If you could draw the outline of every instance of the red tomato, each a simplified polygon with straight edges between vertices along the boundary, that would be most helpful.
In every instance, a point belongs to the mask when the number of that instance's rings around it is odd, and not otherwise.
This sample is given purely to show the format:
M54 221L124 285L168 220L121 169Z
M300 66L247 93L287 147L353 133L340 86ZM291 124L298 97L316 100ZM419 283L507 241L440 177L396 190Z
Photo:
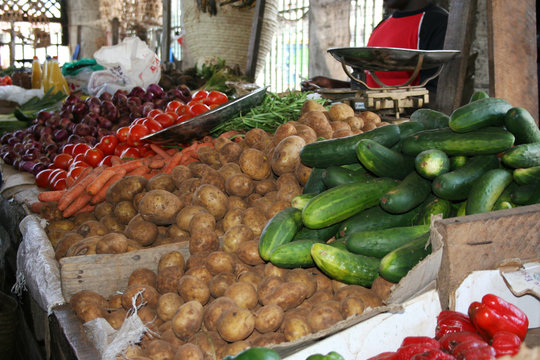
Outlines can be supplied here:
M199 90L192 94L192 101L203 101L208 96L208 92L205 90Z
M184 104L180 101L176 100L173 100L168 103L167 102L166 108L166 112L170 112L169 111L175 112L178 107L179 107Z
M115 150L115 154L113 155L119 156L121 155L123 151L129 147L130 146L126 143L121 143L119 144L118 144Z
M142 122L142 123L149 131L149 133L154 133L163 129L162 125L158 122L155 120L151 118L149 118Z
M62 169L56 169L50 174L49 181L49 188L52 188L54 191L54 185L58 180L63 178L64 180L67 176L67 171L66 171Z
M85 152L84 153L80 153L75 155L73 159L72 164L78 162L84 162L84 158Z
M122 153L120 156L122 158L131 158L136 159L141 157L140 152L137 148L133 147L127 147Z
M66 154L73 155L73 151L75 146L75 144L65 144L62 149L62 152Z
M175 123L177 124L185 121L193 117L189 114L184 114L179 116L177 117L179 118L177 118Z
M80 143L75 145L73 151L72 155L75 157L78 154L84 154L87 150L91 148L91 145L84 143Z
M69 171L68 172L66 177L71 177L74 179L76 179L85 168L86 167L78 166L74 166L76 167L71 167Z
M130 125L127 140L127 144L133 146L138 146L142 144L144 142L139 139L151 133L150 132L148 128L147 128L142 124L140 124Z
M210 108L206 105L202 103L194 103L190 106L189 107L189 112L192 116L196 116L208 111Z
M116 132L116 136L118 140L118 142L123 143L127 141L127 137L129 132L129 127L127 126L125 127L120 127Z
M166 128L174 124L175 117L174 119L170 114L164 113L163 114L159 114L152 119L160 123L163 128Z
M47 188L49 183L49 178L50 174L55 170L52 169L45 169L36 174L35 179L36 184L38 187Z
M105 165L108 166L112 166L112 164L111 160L113 155L106 155L99 164L99 166ZM116 149L115 150L116 152Z
M130 125L130 127L134 125L142 123L143 121L147 119L146 117L142 117L140 118L136 118Z
M177 115L181 115L189 113L188 112L188 106L184 104L183 104L177 108L175 112L176 112Z
M72 162L73 158L71 155L63 153L59 153L61 154L56 155L53 161L54 166L61 169L66 170L68 169L71 162Z
M56 191L64 190L66 187L66 177L62 177L58 179L52 184L52 189Z
M90 164L87 163L83 161L84 160L84 155L85 154L81 154L80 157L80 159L83 159L83 160L77 160L77 162L74 158L74 161L71 163L70 168L71 169L75 167L81 167L85 168L86 167L90 167Z
M205 104L210 106L211 105L220 105L225 103L229 101L227 95L221 92L213 90L214 91L211 91L203 102Z
M104 155L110 155L114 153L114 150L118 143L118 139L113 135L107 135L103 137L102 137L98 144L95 146L98 148L102 151Z
M152 118L157 115L162 113L164 112L160 109L154 109L150 111L147 115L148 118Z
M104 156L103 152L98 148L92 148L86 151L84 158L84 161L94 168L98 166Z

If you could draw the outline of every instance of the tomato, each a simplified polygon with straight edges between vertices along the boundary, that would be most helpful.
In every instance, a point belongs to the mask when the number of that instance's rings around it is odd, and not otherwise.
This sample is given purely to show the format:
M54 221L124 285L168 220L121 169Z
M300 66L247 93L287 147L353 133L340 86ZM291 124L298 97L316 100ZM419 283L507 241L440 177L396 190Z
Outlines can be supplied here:
M181 115L189 113L188 112L188 106L184 104L183 104L177 108L175 112L176 112L177 115Z
M174 124L175 117L171 116L170 114L164 113L163 114L159 114L152 119L160 123L163 128L166 128Z
M137 148L133 147L127 147L122 153L120 156L122 158L131 158L136 159L141 157L140 151Z
M103 152L98 148L92 148L86 151L84 158L84 161L94 168L98 166L104 156Z
M210 106L211 105L220 105L225 103L228 102L228 98L226 94L222 93L223 92L212 90L214 91L211 91L203 102L205 104Z
M173 101L168 102L166 106L166 112L173 111L171 112L176 112L176 109L182 105L184 104L180 101L176 100L171 100Z
M136 124L130 126L127 138L127 144L133 146L138 146L144 142L140 139L145 136L151 133L150 132L143 124Z
M154 109L150 111L147 115L148 118L152 118L157 115L162 113L164 112L160 109Z
M178 116L178 118L177 118L175 123L177 124L185 121L193 117L189 114L186 114Z
M71 155L63 153L59 153L61 154L56 155L53 161L54 166L61 169L66 170L68 169L71 162L72 162L73 158Z
M53 183L55 184L52 184L52 189L56 191L64 190L66 187L66 178L64 177L65 178L60 178Z
M75 144L74 144L68 143L70 144L65 144L62 149L62 152L66 154L73 155L73 151L75 146Z
M119 156L121 155L123 151L129 147L130 146L126 143L122 143L118 145L117 146L115 150L115 154L113 155Z
M150 148L149 144L144 144L140 146L137 146L137 148L141 157L146 157L147 153L149 152L153 152Z
M54 184L60 179L65 179L67 176L67 171L66 171L62 169L55 169L51 174L49 178L49 188L52 188L54 191Z
M118 143L118 139L113 135L107 135L103 137L102 137L98 144L95 146L98 148L102 151L104 155L110 155L114 153L114 150Z
M49 180L50 174L55 170L51 169L45 169L36 174L35 179L36 184L38 187L47 188L49 184Z
M142 122L142 123L149 131L149 133L154 133L163 129L162 125L158 122L155 120L151 118L149 118Z
M122 143L126 142L129 131L129 127L127 126L123 127L121 127L117 129L116 134L116 136L119 142Z
M78 153L80 154L76 154L73 159L72 164L78 162L82 162L84 161L84 157L85 153Z
M208 94L209 93L205 90L199 90L192 94L192 101L202 101L207 98Z
M111 160L113 156L114 155L106 155L99 164L99 166L105 165L108 166L112 166L112 164ZM116 152L116 149L115 150Z
M202 103L194 103L190 106L189 107L189 112L192 116L196 116L208 111L210 108L206 105Z
M134 125L142 123L142 122L148 118L144 117L140 117L142 118L137 118L134 120L133 121L130 125L130 127Z
M86 167L90 167L90 164L84 162L84 154L81 154L81 155L80 159L83 159L81 160L75 160L71 163L70 168L71 169L75 167L81 167L85 168Z
M80 144L76 144L73 150L73 154L72 154L74 157L79 154L84 154L87 150L91 148L91 145L84 143L78 143Z
M71 177L74 179L76 179L85 168L86 167L78 166L74 166L76 167L71 167L69 171L68 172L66 177Z

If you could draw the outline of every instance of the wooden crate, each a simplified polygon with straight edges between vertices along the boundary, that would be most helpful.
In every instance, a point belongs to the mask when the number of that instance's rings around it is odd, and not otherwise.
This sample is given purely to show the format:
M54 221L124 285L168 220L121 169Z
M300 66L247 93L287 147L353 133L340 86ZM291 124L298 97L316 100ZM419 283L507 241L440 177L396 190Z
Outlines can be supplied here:
M469 273L473 271L496 269L504 260L515 259L528 260L540 257L540 204L516 208L434 221L433 225L442 236L443 244L443 253L440 270L437 279L437 284L443 310L449 306L449 298Z
M185 259L189 258L189 249L188 242L181 242L153 247L120 254L105 254L68 257L60 259L60 272L63 296L68 303L72 295L81 290L88 290L96 292L107 298L126 288L129 277L134 270L142 267L150 269L157 273L157 265L162 255L172 251L176 251L181 252Z

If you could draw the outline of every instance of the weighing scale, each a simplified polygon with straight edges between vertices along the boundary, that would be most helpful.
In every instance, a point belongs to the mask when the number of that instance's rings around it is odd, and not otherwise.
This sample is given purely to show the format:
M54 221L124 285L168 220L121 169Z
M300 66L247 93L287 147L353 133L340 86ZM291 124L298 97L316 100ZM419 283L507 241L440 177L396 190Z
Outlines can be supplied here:
M429 93L425 86L429 81L437 77L441 73L444 64L455 58L461 52L457 50L422 50L382 47L343 47L341 48L332 48L327 50L334 58L342 64L343 69L349 78L364 85L366 89L320 89L316 91L323 97L333 101L348 102L355 108L357 103L363 104L364 110L374 111L387 120L400 120L401 114L423 107L429 103ZM402 70L412 70L411 76L405 83L395 86L386 85L376 76L375 71L399 71ZM354 76L347 66L368 71L380 88L369 87L364 81ZM432 76L426 79L420 85L411 85L421 70L439 68Z

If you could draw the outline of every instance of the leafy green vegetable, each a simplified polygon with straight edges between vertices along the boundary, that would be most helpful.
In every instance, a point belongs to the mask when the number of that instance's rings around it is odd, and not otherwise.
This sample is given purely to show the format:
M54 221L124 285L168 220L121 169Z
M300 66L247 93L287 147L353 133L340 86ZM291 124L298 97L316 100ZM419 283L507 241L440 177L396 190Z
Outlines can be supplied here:
M13 113L15 117L19 120L28 122L34 120L39 112L45 110L53 110L60 106L66 95L60 91L53 94L53 88L51 88L40 98L35 96L17 108Z

